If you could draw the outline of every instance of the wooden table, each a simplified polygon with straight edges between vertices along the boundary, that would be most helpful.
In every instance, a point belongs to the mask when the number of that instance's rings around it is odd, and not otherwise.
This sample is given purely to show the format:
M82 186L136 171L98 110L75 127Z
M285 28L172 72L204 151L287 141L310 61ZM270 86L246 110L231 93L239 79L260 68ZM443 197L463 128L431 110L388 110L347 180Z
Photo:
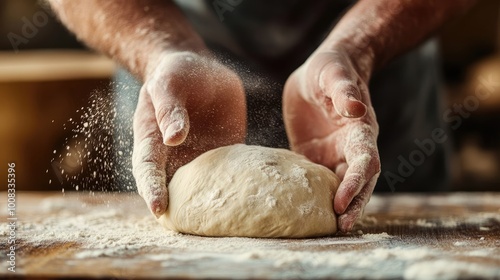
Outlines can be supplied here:
M500 193L466 193L431 195L397 194L373 197L362 219L353 233L324 238L291 240L285 239L209 238L178 234L162 229L148 212L142 200L136 194L110 194L81 192L77 193L17 193L16 210L16 273L7 270L7 253L0 255L2 266L0 277L9 276L47 278L269 278L396 278L419 279L446 278L500 278ZM0 236L2 252L10 252L6 242L10 233L5 206L7 193L0 193L2 201Z

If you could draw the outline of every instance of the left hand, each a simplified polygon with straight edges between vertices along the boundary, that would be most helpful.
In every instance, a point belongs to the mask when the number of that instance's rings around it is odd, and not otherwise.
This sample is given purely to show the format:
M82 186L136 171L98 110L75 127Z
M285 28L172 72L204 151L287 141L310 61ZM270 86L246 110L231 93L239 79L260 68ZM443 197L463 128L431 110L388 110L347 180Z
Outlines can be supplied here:
M341 178L341 183L335 195L333 203L335 212L339 215L338 224L340 230L346 232L351 230L355 222L361 215L364 208L371 196L380 172L380 161L377 146L378 127L374 110L371 104L367 83L370 75L363 72L361 62L352 57L342 48L338 48L325 52L316 52L299 68L289 78L284 89L283 99L284 121L292 150L304 155L314 162L324 165L334 171Z
M178 168L184 165L206 151L224 146L243 142L246 132L246 113L244 89L238 75L215 60L210 55L186 51L180 51L162 55L155 59L155 64L142 87L134 117L134 148L132 162L134 175L139 193L144 199L152 213L159 218L167 209L169 200L167 188L169 181Z

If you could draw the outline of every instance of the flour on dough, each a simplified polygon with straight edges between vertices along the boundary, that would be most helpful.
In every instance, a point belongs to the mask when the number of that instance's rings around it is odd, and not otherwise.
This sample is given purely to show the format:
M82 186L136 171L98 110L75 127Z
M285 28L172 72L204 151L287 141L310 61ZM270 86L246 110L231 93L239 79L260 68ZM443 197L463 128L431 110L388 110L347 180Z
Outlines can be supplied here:
M303 156L288 150L238 144L216 149L206 152L188 164L178 169L169 185L169 204L167 212L159 218L159 222L169 229L184 233L205 236L219 236L262 237L275 238L280 237L297 238L329 235L337 232L336 217L333 210L332 199L339 185L339 179L332 171L325 167L311 162Z

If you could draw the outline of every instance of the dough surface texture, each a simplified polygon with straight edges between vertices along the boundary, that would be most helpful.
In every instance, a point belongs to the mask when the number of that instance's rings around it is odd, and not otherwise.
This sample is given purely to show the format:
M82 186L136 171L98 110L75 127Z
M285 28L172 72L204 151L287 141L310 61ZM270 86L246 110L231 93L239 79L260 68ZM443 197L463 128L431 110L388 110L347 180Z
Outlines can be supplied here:
M332 171L325 167L311 162L303 156L288 150L238 144L219 148L207 152L176 171L169 185L169 202L167 212L159 218L159 222L168 229L194 235L221 237L228 236L278 238L298 238L330 235L337 231L337 223L333 208L332 201L339 184L339 179Z

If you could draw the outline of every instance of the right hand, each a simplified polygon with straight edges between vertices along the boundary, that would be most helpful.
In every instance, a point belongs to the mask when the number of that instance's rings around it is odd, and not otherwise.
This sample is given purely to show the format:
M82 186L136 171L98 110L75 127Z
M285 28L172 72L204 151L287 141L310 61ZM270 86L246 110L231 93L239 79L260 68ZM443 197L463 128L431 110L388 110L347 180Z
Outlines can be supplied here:
M132 161L134 174L139 194L143 197L152 213L158 217L166 211L168 204L167 184L177 169L206 151L219 147L243 142L246 132L246 110L244 90L240 78L232 71L211 58L190 52L178 52L162 56L147 77L141 90L133 121L134 137L134 145Z
M362 215L363 210L370 198L380 173L380 160L377 145L377 139L379 128L371 101L368 87L369 75L360 69L366 69L371 74L371 67L358 57L353 57L347 50L349 46L340 44L327 51L317 51L296 71L290 76L284 88L283 103L284 120L289 140L293 150L303 154L314 162L321 164L335 171L341 181L333 201L334 209L338 216L339 231L349 232L358 218Z

